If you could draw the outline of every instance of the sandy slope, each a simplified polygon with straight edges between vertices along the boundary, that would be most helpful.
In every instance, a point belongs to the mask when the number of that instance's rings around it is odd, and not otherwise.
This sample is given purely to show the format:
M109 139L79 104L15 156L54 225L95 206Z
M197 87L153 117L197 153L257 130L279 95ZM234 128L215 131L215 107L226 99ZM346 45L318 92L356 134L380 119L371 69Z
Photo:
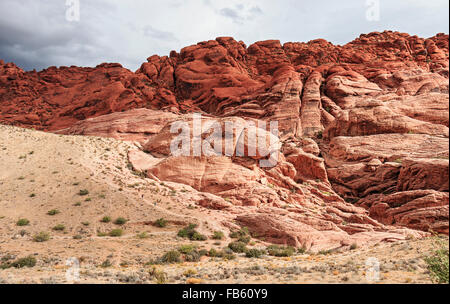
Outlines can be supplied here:
M170 186L134 175L127 166L127 150L135 148L133 144L105 138L57 135L7 126L0 126L0 259L15 258L34 255L38 261L35 268L0 270L0 283L23 282L48 283L65 283L66 259L75 257L81 260L81 282L153 282L144 263L188 242L175 236L177 232L186 223L197 223L204 234L209 235L220 226L220 221L224 220L213 211L196 207L188 208L190 202L185 199L192 189L186 189L186 194L172 191ZM182 274L189 269L193 269L194 276L207 283L230 282L286 282L290 283L353 282L365 282L365 262L368 257L377 257L381 263L381 282L429 282L427 271L421 258L431 250L431 240L411 240L394 244L383 244L376 247L329 255L302 255L290 258L277 258L269 257L251 260L241 257L234 261L206 259L199 263L192 263L158 266L168 274L168 282L185 282L188 278ZM98 232L107 232L119 227L111 223L103 223L99 220L107 215L112 218L123 217L129 220L122 228L125 235L116 238L98 236ZM42 231L51 233L51 240L42 243L34 242L32 236ZM158 228L152 225L153 221L162 217L170 221L167 228ZM204 248L226 246L227 239L219 245L210 240L199 245ZM31 223L21 228L15 224L19 218L27 218ZM106 258L112 262L112 266L107 268L98 267ZM135 234L146 231L150 236L145 239L138 239ZM52 227L59 224L65 225L65 231L53 231ZM46 213L54 208L60 211L52 216ZM89 190L87 195L79 195L80 190ZM255 246L264 246L256 241Z

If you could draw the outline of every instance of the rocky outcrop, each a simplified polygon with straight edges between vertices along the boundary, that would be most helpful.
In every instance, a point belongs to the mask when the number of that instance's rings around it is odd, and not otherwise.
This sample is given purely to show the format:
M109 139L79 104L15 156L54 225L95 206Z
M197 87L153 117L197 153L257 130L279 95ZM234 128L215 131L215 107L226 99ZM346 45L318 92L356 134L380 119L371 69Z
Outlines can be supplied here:
M143 150L128 152L130 164L151 178L197 190L196 203L203 208L217 209L237 224L248 227L255 235L273 242L307 247L312 250L344 249L353 244L367 244L422 235L430 230L448 234L449 98L448 35L442 34L426 39L398 32L387 31L365 34L343 46L336 46L322 39L301 43L281 43L275 40L258 42L249 46L228 37L198 43L166 56L150 56L135 73L115 63L102 64L94 68L64 67L26 72L11 63L0 62L0 122L65 134L95 135L139 142ZM251 133L260 132L264 146L251 141ZM278 123L279 136L270 132L268 122ZM227 122L232 122L235 128L226 133ZM182 134L183 127L200 132ZM196 122L192 113L202 114L202 118ZM231 145L226 145L227 134L232 137ZM182 142L189 144L178 149Z

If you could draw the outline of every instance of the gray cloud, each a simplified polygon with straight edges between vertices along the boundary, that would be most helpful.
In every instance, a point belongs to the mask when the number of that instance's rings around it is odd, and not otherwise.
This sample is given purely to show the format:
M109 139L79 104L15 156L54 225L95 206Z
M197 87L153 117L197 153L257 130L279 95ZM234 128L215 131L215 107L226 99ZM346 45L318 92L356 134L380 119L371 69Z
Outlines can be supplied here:
M172 50L178 50L185 46L220 36L232 36L248 45L258 40L278 39L283 42L292 41L307 41L318 38L324 38L336 44L344 44L364 33L373 31L396 30L424 37L428 37L440 32L448 32L449 20L448 10L449 4L447 0L412 0L380 1L380 21L370 22L365 18L367 9L365 0L328 1L286 0L249 0L245 1L235 0L169 0L165 1L139 0L128 1L118 0L80 0L81 13L79 22L68 22L65 18L66 7L65 0L1 0L0 5L0 59L14 62L26 70L66 65L94 66L103 62L118 62L135 71L145 59L153 54L166 55Z

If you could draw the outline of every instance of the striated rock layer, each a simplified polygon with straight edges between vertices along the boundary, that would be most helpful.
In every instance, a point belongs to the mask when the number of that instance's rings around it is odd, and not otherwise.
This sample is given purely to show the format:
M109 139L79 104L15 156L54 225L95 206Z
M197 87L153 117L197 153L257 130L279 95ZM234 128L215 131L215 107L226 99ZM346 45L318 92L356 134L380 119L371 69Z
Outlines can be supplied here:
M448 234L449 192L449 46L448 35L440 34L427 39L396 32L366 34L343 46L336 46L322 39L301 43L281 43L275 40L258 42L248 47L243 43L224 37L190 46L164 57L153 55L134 73L117 64L102 64L94 68L52 67L40 72L25 72L13 64L0 61L0 122L65 134L95 135L135 141L141 143L142 151L130 151L129 158L132 165L150 178L191 187L201 194L192 199L200 206L219 210L234 217L234 225L247 226L255 236L271 242L301 246L313 250L335 249L424 235L429 231ZM171 132L172 123L181 122L193 128L193 112L202 114L203 134L188 137L191 149L195 140L212 139L221 142L223 137L209 130L214 123L224 128L227 122L234 122L232 151L240 145L246 153L256 148L247 135L259 121L278 122L279 140L265 147L263 155L226 153L223 147L204 146L211 154L199 156L189 149L190 156L173 155L169 147L177 135ZM275 136L267 130L259 130L268 143ZM262 159L271 162L274 166L261 166Z

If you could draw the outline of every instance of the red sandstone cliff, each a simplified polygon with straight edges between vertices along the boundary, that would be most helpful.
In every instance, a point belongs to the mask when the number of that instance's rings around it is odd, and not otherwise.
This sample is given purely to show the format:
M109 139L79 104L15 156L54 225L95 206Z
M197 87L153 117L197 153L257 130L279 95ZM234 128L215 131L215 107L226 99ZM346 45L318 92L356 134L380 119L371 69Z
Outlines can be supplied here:
M167 57L152 56L134 73L117 64L102 64L94 68L52 67L40 72L25 72L13 64L0 61L0 123L15 125L62 133L107 136L141 142L147 154L131 153L130 160L135 165L142 165L149 176L190 186L208 195L197 203L206 208L220 209L236 215L235 221L268 240L319 249L344 246L351 244L400 238L417 232L403 228L448 233L449 185L448 171L449 101L449 35L440 34L427 39L395 32L365 34L343 46L336 46L322 39L302 43L258 42L248 47L232 38L220 38L184 48L178 53L174 51ZM265 169L257 167L257 159L228 157L173 157L168 151L170 122L181 119L191 124L190 112L200 112L215 120L232 119L244 128L247 120L279 121L281 141L278 166Z

